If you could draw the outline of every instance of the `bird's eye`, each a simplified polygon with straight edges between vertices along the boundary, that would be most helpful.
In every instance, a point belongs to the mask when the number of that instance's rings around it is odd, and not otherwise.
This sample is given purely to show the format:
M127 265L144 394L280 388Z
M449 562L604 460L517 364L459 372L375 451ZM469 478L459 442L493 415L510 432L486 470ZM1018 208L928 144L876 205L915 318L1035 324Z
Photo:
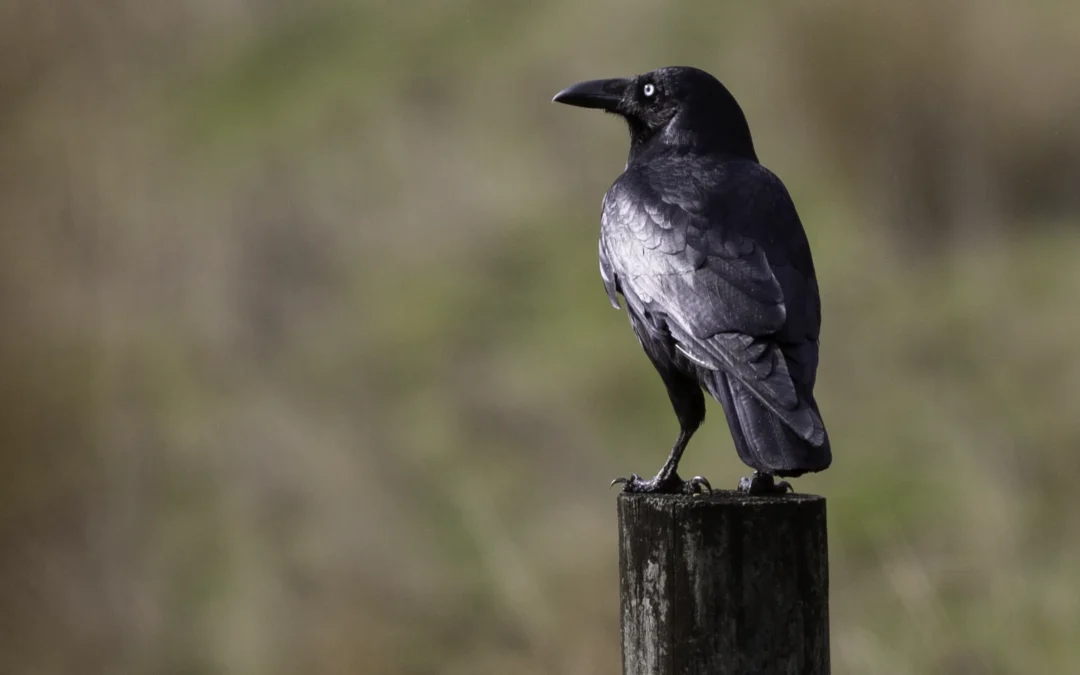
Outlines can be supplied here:
M655 93L655 87L652 83L648 83L643 86L642 92L645 97L652 97Z

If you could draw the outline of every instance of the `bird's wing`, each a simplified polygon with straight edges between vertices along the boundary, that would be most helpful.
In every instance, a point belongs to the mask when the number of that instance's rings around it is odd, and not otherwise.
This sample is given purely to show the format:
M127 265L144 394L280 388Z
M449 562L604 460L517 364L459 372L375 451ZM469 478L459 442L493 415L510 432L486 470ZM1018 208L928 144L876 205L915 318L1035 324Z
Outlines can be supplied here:
M617 283L615 271L605 249L603 238L601 238L599 248L599 264L601 277L610 303L616 309L620 308L618 297L619 288Z
M617 286L632 311L664 323L679 352L700 368L724 371L745 385L797 433L810 442L820 442L825 436L820 420L800 399L777 335L786 332L788 309L785 303L785 286L800 296L797 276L784 269L778 277L765 248L770 244L744 234L747 225L737 226L731 218L750 218L753 200L741 195L731 202L736 205L708 219L672 199L666 201L654 187L632 176L616 182L604 200L600 259L612 281L608 288L609 296Z

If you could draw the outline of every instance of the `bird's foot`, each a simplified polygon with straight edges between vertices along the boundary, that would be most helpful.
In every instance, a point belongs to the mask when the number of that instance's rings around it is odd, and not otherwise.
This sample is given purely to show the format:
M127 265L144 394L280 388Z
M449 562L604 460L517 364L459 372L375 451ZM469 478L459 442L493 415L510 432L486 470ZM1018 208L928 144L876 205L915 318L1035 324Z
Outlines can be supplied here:
M775 482L775 478L772 474L755 471L752 476L741 478L738 488L739 492L751 495L782 495L789 491L794 492L792 486L786 481Z
M709 480L701 476L696 476L687 481L683 481L677 474L673 473L667 476L658 475L652 479L646 480L635 474L627 478L620 477L613 480L611 486L618 484L623 484L622 492L634 493L665 494L688 494L693 495L712 490Z

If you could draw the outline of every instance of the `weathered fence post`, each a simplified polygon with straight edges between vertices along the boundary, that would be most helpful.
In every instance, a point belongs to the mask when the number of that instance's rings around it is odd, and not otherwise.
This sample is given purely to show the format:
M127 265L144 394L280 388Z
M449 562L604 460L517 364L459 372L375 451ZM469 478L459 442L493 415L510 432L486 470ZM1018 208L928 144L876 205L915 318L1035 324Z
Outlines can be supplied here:
M829 675L828 574L825 498L799 494L762 497L724 491L699 496L639 495L624 493L618 497L623 675Z

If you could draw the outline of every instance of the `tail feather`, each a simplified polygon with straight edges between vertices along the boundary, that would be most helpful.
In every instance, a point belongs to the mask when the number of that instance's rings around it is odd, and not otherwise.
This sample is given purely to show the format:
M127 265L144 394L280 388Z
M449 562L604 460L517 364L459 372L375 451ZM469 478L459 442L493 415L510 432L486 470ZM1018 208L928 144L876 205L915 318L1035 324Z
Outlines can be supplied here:
M757 470L781 476L797 476L804 473L822 471L831 465L831 450L827 433L821 433L821 444L815 444L796 433L778 416L758 400L749 389L721 372L714 371L705 383L710 394L720 402L725 412L737 452L744 463ZM816 402L810 394L808 401L801 401L799 405L807 405L812 409L816 424L824 430Z

